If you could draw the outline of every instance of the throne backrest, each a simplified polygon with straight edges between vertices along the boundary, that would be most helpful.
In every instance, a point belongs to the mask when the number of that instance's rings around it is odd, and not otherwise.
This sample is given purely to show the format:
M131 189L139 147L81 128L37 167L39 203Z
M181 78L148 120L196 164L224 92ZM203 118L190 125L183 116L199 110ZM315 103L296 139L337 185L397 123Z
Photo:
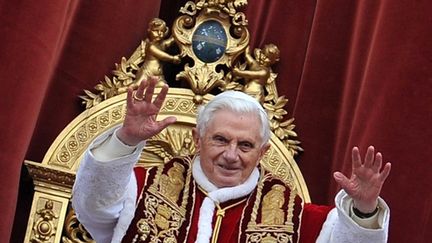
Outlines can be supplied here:
M246 17L240 10L241 5L228 1L224 4L215 4L210 1L199 0L195 2L189 1L180 11L181 15L176 19L170 32L163 20L155 19L149 24L148 36L128 59L124 58L117 64L112 77L106 77L104 81L97 85L94 92L86 91L82 98L87 109L74 119L58 136L50 147L41 163L26 161L26 165L34 181L35 191L26 234L25 242L45 240L49 242L86 242L91 240L77 220L70 206L71 191L76 173L82 156L92 140L105 131L122 123L125 113L127 87L136 87L141 79L150 76L157 76L171 86L158 118L162 119L168 116L177 116L177 122L149 140L138 164L142 166L160 165L173 157L193 154L195 150L191 129L195 126L197 107L210 101L214 94L226 90L240 90L253 96L262 103L268 114L272 126L271 147L261 161L261 166L292 189L306 202L310 202L308 191L301 173L294 159L295 155L301 150L294 131L293 119L286 119L284 107L288 100L278 95L276 85L276 75L271 68L271 64L278 60L278 49L273 45L267 45L262 49L256 48L253 55L250 51ZM175 66L179 69L174 81L162 71ZM47 213L53 217L44 217Z

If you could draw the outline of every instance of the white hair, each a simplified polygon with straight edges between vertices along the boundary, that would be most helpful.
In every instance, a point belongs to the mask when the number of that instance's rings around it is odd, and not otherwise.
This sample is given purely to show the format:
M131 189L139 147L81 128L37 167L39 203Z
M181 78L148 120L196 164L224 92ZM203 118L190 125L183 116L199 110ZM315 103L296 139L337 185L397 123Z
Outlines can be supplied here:
M265 144L269 141L271 135L270 132L270 126L267 114L265 110L257 100L245 93L238 91L226 91L217 95L205 105L198 108L197 121L197 129L201 137L204 135L208 125L213 118L215 113L220 110L226 109L238 113L249 113L256 114L261 124L260 135L262 142L261 146Z

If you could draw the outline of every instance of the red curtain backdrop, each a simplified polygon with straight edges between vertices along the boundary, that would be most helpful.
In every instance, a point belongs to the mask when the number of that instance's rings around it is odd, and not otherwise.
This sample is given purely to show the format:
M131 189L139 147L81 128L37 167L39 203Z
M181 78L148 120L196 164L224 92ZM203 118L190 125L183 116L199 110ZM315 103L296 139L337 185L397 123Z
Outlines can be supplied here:
M392 162L392 171L383 189L382 195L392 209L389 242L428 242L432 237L432 193L430 193L432 170L428 167L432 153L428 141L432 136L432 53L432 2L425 0L378 1L374 0L354 1L332 0L250 0L247 12L253 47L260 47L268 43L275 43L281 50L281 61L273 68L278 74L278 88L289 100L287 107L290 116L296 119L296 129L305 151L297 159L308 185L314 203L331 204L338 189L331 176L334 170L350 173L350 152L352 146L358 145L363 153L371 143L384 154L384 160ZM2 1L0 3L0 73L2 80L0 103L1 107L0 166L0 206L2 213L0 228L0 239L12 242L22 242L31 201L32 184L24 168L20 174L24 158L39 162L57 135L82 109L78 95L83 95L83 89L91 89L109 73L123 56L129 56L146 34L147 22L158 15L169 23L174 19L178 9L185 1L160 0L38 1Z

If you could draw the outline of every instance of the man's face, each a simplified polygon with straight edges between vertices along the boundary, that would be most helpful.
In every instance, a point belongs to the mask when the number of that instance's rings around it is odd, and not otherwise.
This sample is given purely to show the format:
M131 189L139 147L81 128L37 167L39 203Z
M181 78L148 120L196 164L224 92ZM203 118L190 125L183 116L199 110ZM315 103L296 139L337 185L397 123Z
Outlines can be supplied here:
M256 114L250 113L239 114L228 110L220 110L215 113L213 118L208 125L205 132L202 136L194 129L194 138L197 149L200 154L201 166L204 173L211 182L218 187L231 187L241 184L247 180L253 170L258 164L264 154L270 146L269 143L261 146L262 142L260 135L260 122Z

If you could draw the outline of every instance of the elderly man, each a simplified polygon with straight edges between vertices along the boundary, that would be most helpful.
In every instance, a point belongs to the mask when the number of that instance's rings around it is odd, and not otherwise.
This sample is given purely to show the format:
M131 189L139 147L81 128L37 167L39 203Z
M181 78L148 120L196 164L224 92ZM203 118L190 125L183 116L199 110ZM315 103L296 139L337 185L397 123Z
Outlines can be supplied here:
M373 146L368 148L363 162L356 147L352 152L352 176L348 178L338 171L333 176L343 189L336 197L336 208L304 204L298 196L277 179L271 180L260 170L259 161L269 148L270 129L265 111L255 99L241 92L228 91L216 96L198 112L197 126L192 130L197 152L195 156L174 159L163 166L148 169L134 168L147 139L155 135L176 121L176 117L168 117L158 122L156 118L169 88L165 85L152 101L156 80L143 80L135 93L128 89L126 117L122 126L112 129L96 139L86 153L77 174L72 203L78 218L98 243L109 242L386 242L389 222L389 208L379 196L381 188L390 171L390 162L382 166L382 155L374 152ZM253 218L257 224L256 231L248 229Z

